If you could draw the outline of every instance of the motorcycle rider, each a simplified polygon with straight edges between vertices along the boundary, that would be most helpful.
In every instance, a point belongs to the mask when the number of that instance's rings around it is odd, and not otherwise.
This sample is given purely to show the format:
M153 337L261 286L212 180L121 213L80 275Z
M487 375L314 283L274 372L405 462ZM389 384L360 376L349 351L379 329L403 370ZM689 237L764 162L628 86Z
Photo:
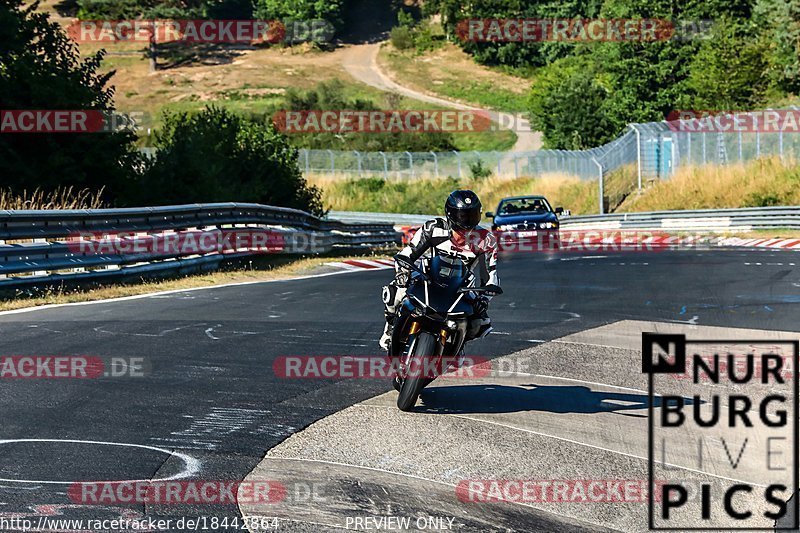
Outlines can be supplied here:
M429 251L452 261L462 261L470 270L481 269L475 276L482 282L488 281L485 286L491 288L500 288L497 273L497 242L492 232L479 228L478 225L482 217L482 205L477 195L472 190L456 190L449 195L445 203L446 218L437 218L427 221L414 235L407 246L399 254L407 257L413 263ZM403 301L412 273L396 261L395 280L383 288L386 324L379 343L382 348L388 351L391 338L392 327L399 306ZM474 311L469 320L467 340L483 337L491 331L491 321L487 313L490 296L481 295L472 299Z

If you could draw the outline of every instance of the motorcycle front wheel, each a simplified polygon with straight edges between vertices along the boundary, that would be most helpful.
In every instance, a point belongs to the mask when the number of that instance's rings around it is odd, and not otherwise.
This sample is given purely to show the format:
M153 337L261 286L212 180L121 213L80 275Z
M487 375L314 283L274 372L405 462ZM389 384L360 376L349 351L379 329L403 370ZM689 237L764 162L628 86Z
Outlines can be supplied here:
M416 403L420 393L426 384L430 381L425 374L425 358L434 357L436 348L436 338L432 335L426 332L420 332L417 337L411 352L408 357L406 368L407 374L401 385L397 402L398 408L402 411L408 411L412 409Z

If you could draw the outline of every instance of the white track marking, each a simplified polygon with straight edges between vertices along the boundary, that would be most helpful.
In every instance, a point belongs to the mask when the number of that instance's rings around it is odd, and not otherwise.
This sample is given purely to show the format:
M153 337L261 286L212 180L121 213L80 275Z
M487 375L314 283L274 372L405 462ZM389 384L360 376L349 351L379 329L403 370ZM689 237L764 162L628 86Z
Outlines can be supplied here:
M57 304L49 304L45 305L5 311L0 311L0 316L25 313L55 308L90 305L134 300L148 298L154 298L167 295L204 290L272 283L288 282L325 277L350 273L355 271L364 272L365 268L356 270L346 270L279 279L263 280L231 283L183 289L178 289L121 297L95 300L83 302L77 302Z
M123 483L141 483L167 481L187 478L196 474L200 469L200 461L193 457L182 453L148 445L99 441L64 439L4 439L0 441L0 445L17 443L36 442L84 444L110 446L139 448L154 451L179 458L184 462L184 469L180 472L172 476L165 478L159 478L135 480L109 480L106 482ZM73 481L24 480L14 479L4 479L0 478L0 482L12 483L64 485L71 485L83 482ZM91 483L101 483L101 481L94 481Z

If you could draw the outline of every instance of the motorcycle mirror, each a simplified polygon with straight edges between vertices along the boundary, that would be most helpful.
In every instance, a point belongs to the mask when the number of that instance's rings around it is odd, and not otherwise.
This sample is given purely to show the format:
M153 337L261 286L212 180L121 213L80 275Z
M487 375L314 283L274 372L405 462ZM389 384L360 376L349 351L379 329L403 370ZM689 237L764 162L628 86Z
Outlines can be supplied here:
M399 254L394 256L395 262L399 263L408 268L412 270L418 270L415 264L409 260L406 256Z

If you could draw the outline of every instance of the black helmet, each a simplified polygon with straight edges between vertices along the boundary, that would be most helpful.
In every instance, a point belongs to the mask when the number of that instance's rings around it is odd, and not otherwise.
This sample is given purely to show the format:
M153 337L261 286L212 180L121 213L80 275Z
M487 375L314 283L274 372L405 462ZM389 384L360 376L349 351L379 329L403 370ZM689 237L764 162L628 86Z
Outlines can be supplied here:
M447 218L453 228L457 229L470 230L475 228L481 220L482 216L482 206L479 198L472 190L456 190L450 194L445 204L445 210Z

